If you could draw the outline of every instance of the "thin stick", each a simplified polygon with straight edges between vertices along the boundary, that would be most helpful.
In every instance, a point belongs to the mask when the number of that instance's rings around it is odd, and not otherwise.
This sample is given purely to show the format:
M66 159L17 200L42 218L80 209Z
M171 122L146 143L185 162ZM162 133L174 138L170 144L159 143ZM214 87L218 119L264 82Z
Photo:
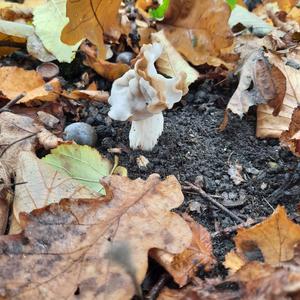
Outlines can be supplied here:
M23 93L19 95L18 96L11 100L4 106L0 109L0 113L10 111L10 107L14 105L22 98L27 94L25 93Z
M265 219L263 218L255 219L255 220L250 218L246 221L237 225L236 225L222 229L211 234L212 239L213 238L223 234L229 234L236 231L237 230L241 228L249 227L250 226L258 223Z
M230 216L235 220L240 223L244 223L244 220L239 217L233 213L224 206L218 202L209 195L201 188L191 183L187 182L187 186L183 187L183 190L192 190L198 192L201 196L207 200L208 200L214 205L222 210Z
M162 289L170 278L171 278L169 274L165 273L164 273L159 280L155 284L151 289L147 295L147 296L143 297L147 300L155 300Z
M36 133L32 133L34 134L31 134L20 139L15 141L10 144L6 146L0 154L0 159L8 149L15 144L28 138L30 138L38 134Z

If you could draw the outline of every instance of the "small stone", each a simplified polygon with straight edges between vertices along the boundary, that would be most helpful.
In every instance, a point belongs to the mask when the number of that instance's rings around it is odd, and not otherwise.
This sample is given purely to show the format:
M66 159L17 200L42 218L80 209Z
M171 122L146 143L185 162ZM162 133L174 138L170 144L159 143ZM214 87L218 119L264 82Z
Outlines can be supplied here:
M54 78L55 77L59 74L59 68L56 64L49 62L44 62L36 68L36 71L42 76L44 80L48 81Z
M260 187L262 189L260 190L265 190L266 189L268 185L267 184L263 182Z
M123 52L120 52L122 53L118 54L116 58L116 62L125 64L130 65L131 61L134 57L134 53L132 52L127 51Z
M90 125L86 123L82 122L77 122L71 124L66 127L64 131L63 138L65 140L72 140L76 142L77 144L84 145L94 146L95 145L97 141L97 137L96 130Z
M257 169L253 167L250 167L245 169L248 174L257 175L258 175L260 171Z
M193 212L201 213L201 204L199 202L195 201L191 201L189 204L189 209L192 213Z

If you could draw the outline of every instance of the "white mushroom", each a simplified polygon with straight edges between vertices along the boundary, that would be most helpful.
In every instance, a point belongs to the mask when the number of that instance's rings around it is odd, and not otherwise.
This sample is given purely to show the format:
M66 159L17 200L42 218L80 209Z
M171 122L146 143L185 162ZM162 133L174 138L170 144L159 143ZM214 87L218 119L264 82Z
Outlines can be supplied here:
M134 149L139 148L146 150L152 150L163 130L163 118L162 111L173 107L174 103L178 102L187 91L185 83L186 73L180 73L177 77L171 78L167 78L162 75L157 73L154 63L162 53L162 46L156 42L155 44L144 45L141 50L136 60L134 70L129 70L120 78L114 81L109 100L111 107L108 115L113 119L121 121L131 120L132 124L129 136L130 143L130 147Z

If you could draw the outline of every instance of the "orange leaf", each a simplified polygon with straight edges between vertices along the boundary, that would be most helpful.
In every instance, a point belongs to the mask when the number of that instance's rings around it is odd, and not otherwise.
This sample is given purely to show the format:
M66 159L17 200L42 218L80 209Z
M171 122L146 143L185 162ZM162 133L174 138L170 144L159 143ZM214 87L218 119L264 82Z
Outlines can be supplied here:
M300 226L292 222L288 217L284 208L280 206L278 206L274 213L264 221L248 229L243 228L238 230L238 234L235 238L236 249L227 254L224 265L234 271L238 270L242 265L248 261L250 256L257 256L257 248L260 250L263 256L265 263L275 266L279 265L282 262L288 261L294 257L294 246L300 242ZM238 269L236 266L238 263Z
M104 45L103 36L105 34L114 38L119 39L119 28L118 11L120 7L121 0L85 0L77 1L67 0L67 16L70 20L63 30L61 36L62 41L67 44L73 45L86 38L96 46L98 50L98 58L106 59L106 50Z
M195 277L197 271L200 266L204 266L205 270L207 271L211 270L216 261L213 255L213 252L210 235L206 228L199 224L194 221L191 217L184 213L183 217L190 227L192 231L193 237L191 245L181 253L176 255L171 254L159 249L155 249L151 251L151 256L161 264L173 277L176 283L182 286L186 285L193 277Z
M224 63L219 57L221 49L229 47L233 41L232 34L228 24L228 20L230 16L230 9L224 0L191 0L187 1L181 0L172 0L162 25L166 36L176 49L189 61L195 65L199 65L207 63L216 66L218 66Z

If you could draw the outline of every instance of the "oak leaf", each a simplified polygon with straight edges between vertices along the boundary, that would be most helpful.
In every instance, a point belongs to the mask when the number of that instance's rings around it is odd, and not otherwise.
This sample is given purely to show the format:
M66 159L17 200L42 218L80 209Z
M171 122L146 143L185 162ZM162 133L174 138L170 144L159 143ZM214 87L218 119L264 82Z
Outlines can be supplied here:
M268 218L262 222L248 229L243 228L238 230L238 235L234 238L236 246L236 250L233 250L227 254L224 265L232 271L236 271L250 260L250 257L254 257L258 256L257 249L261 250L264 259L264 262L272 266L276 266L283 262L290 260L294 257L294 246L300 242L300 226L292 222L288 217L284 208L280 206L278 206L274 213Z
M65 44L73 45L86 38L96 46L98 51L98 58L105 59L106 55L106 50L103 39L103 35L105 34L118 40L119 34L119 28L118 11L122 0L117 0L113 1L109 0L89 0L75 1L67 0L67 17L69 17L69 23L64 28L61 35L61 39Z
M166 252L162 250L156 249L151 250L151 256L163 266L172 276L177 284L181 287L185 285L193 278L194 278L200 266L203 266L206 271L210 271L216 262L213 253L210 234L205 227L195 222L191 217L184 213L183 217L189 226L192 232L192 241L189 247L179 254L174 255Z
M21 213L20 220L23 231L20 235L0 236L0 289L2 297L25 300L46 298L51 299L73 299L75 293L80 295L80 299L130 299L137 291L146 274L148 259L147 254L150 248L159 248L174 254L182 252L191 242L191 233L189 227L182 218L169 210L179 206L183 201L180 185L174 176L167 177L164 181L160 180L158 175L151 175L146 181L139 179L133 181L125 177L113 176L106 178L102 183L106 188L106 197L92 200L63 200L58 204L54 204L27 214Z
M215 66L221 65L224 62L218 58L222 49L229 47L233 41L232 34L228 24L228 20L230 15L230 7L222 0L191 0L187 1L183 0L172 0L163 21L162 27L167 38L176 49L181 54L190 62L194 65L209 64Z
M18 103L22 103L31 104L35 102L42 102L55 101L58 97L61 90L61 86L59 80L55 78L47 83L43 80L40 74L33 70L29 71L21 68L15 67L0 67L0 90L6 99L12 99L16 97L22 93L27 93Z

